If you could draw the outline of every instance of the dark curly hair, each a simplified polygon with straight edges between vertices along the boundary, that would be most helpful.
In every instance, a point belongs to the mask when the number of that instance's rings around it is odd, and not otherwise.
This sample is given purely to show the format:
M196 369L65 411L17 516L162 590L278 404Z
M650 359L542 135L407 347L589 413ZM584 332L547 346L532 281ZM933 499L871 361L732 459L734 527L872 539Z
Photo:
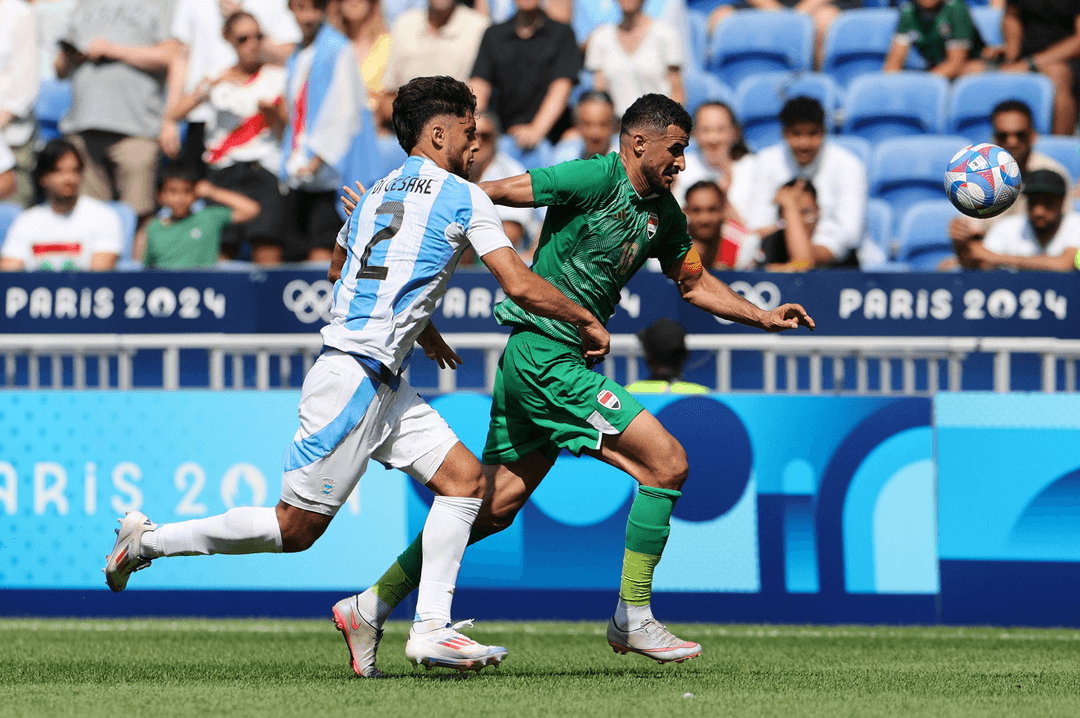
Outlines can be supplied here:
M682 105L663 95L654 93L641 96L629 107L623 115L621 123L621 133L629 134L638 129L649 129L660 132L666 131L669 126L674 125L689 134L693 127L693 121L690 115Z
M392 123L400 145L407 153L411 153L425 127L432 118L448 115L463 119L476 112L476 99L467 84L448 76L417 77L401 87L393 103Z

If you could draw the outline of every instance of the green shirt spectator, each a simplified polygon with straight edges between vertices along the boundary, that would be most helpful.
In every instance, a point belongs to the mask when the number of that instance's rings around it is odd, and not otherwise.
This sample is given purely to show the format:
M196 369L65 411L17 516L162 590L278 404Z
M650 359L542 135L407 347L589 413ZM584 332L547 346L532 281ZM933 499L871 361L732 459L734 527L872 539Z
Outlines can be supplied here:
M931 71L951 79L967 73L984 71L987 67L980 59L985 44L976 28L967 8L962 0L910 0L901 7L900 16L890 51L883 69L888 72L903 69L909 49L913 46L922 55Z
M232 210L224 206L210 205L179 220L166 222L159 218L154 218L147 231L147 250L145 262L147 267L170 269L191 268L213 268L219 258L222 229L232 222Z

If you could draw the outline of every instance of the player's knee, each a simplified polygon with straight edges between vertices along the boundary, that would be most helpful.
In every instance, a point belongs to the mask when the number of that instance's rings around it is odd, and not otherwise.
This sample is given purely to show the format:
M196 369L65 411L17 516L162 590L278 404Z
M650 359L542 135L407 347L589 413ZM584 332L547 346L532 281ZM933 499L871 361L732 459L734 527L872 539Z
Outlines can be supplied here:
M311 547L324 532L329 522L329 516L324 520L306 520L305 512L291 511L283 511L279 509L277 514L282 543L282 552L287 553L294 553L304 551Z
M685 451L678 442L673 439L664 454L664 458L657 476L657 483L662 488L673 490L680 490L688 475L689 469Z
M492 510L489 521L487 523L487 528L490 529L490 534L500 532L512 525L521 506L514 505L501 507Z

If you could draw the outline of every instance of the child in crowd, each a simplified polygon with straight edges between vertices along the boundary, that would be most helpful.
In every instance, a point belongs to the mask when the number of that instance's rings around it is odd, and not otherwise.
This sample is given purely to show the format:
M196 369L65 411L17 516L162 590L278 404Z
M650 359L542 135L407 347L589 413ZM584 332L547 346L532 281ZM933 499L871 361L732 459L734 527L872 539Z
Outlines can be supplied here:
M987 69L987 63L981 59L984 43L963 0L910 0L902 6L896 31L883 68L886 73L904 69L908 52L913 45L926 61L929 71L951 79L967 74L981 72Z
M818 222L819 214L816 189L810 180L797 178L786 183L777 191L775 199L781 220L779 228L771 234L762 238L760 261L765 268L775 271L805 271L813 266L811 238Z
M260 213L260 206L256 201L240 193L215 186L205 180L199 180L195 170L182 165L173 164L165 168L158 186L157 202L169 211L169 216L155 218L148 227L145 266L172 269L213 267L219 258L222 230L231 223L242 224L255 218ZM218 204L195 204L202 198Z

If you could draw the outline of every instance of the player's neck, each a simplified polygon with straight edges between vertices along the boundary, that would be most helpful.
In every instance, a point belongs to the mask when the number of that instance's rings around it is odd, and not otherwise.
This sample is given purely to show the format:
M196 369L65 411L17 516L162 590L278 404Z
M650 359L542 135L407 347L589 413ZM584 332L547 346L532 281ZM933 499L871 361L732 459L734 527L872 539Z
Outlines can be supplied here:
M620 160L623 165L625 173L633 188L639 197L645 197L652 194L647 181L639 165L635 163L628 161L626 156L620 150Z

